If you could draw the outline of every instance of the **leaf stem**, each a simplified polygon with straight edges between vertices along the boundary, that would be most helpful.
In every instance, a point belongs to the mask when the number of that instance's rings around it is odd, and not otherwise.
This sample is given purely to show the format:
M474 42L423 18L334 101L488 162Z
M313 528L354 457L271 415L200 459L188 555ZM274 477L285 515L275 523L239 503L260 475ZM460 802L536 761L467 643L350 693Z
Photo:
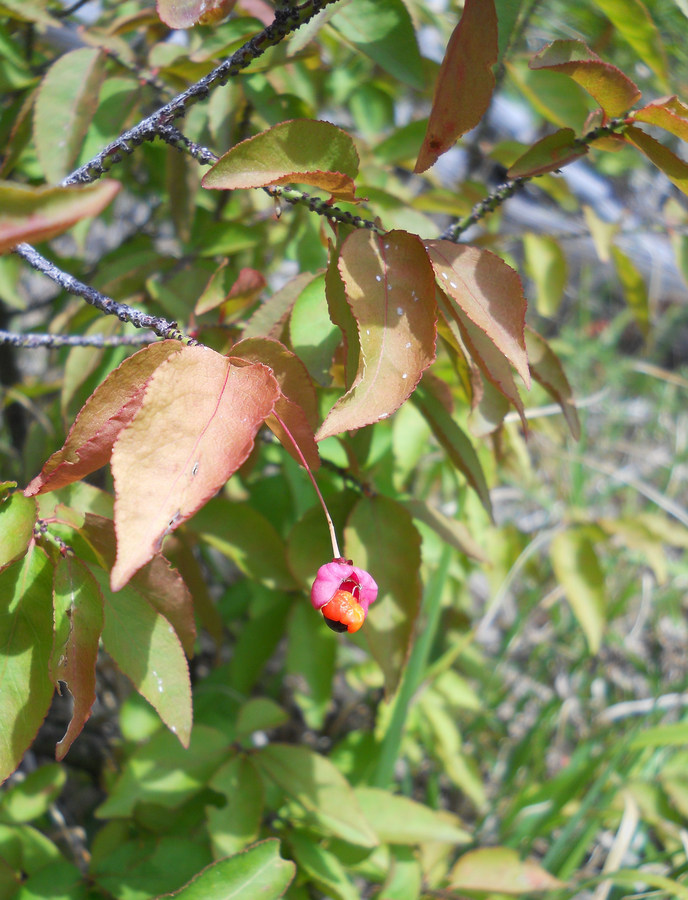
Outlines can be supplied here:
M330 535L334 559L342 559L338 543L334 524L326 504L313 474L296 440L283 420L273 411L273 416L289 438L304 468L305 468L317 495L326 519Z

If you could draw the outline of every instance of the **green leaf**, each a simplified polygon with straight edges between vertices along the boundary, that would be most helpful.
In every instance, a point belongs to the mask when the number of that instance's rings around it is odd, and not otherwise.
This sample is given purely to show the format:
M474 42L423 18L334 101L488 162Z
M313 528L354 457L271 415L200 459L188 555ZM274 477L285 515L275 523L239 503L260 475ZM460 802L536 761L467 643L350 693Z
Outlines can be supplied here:
M420 563L420 537L409 513L397 501L379 495L361 498L352 510L345 531L346 554L357 566L370 572L378 583L379 593L377 601L371 605L364 629L372 653L384 673L386 694L390 695L396 690L409 653L421 602Z
M335 351L341 341L341 332L332 322L329 317L325 291L325 276L319 273L315 278L310 279L294 302L289 324L289 333L291 344L295 352L305 365L313 381L321 385L328 385L331 380L331 370Z
M688 195L688 164L654 138L635 126L629 126L624 133L625 138L636 147L656 166L660 169L681 192Z
M112 180L104 180L97 184L65 187L41 187L0 181L0 253L4 253L23 241L37 243L51 238L65 231L84 218L97 215L109 204L120 188L119 183Z
M583 87L595 100L608 116L619 116L628 111L642 95L637 86L615 66L603 61L580 40L557 40L547 45L530 60L529 69L547 69L566 74Z
M544 316L554 317L559 308L568 279L568 274L566 258L559 242L548 235L529 233L523 237L526 271L536 286L536 304L539 313Z
M610 249L618 277L622 287L625 300L633 314L640 331L646 336L649 334L650 324L650 316L648 291L643 277L630 258L614 244Z
M588 146L579 142L572 128L563 128L539 140L533 145L511 165L507 172L507 176L511 179L534 176L557 170L588 152Z
M567 599L585 635L591 654L599 651L606 618L605 601L605 578L592 542L583 529L569 529L557 534L552 541L550 551L554 571L558 581L565 591Z
M149 803L173 809L181 806L205 787L227 756L229 750L226 734L198 723L194 728L188 749L183 748L175 737L168 731L161 729L145 744L137 748L128 758L108 797L95 813L99 819L131 817L138 803Z
M0 500L0 571L15 561L23 557L27 550L33 534L33 530L37 515L36 500L26 498L20 493L16 492Z
M348 782L329 760L306 747L275 743L256 751L253 759L259 770L279 786L286 795L300 805L308 814L310 819L328 834L362 847L374 847L378 845L378 839L366 820Z
M393 77L412 87L422 89L425 83L422 62L411 17L402 0L353 0L337 11L331 22L342 35Z
M412 499L399 501L410 512L414 519L423 523L432 529L442 540L446 544L453 547L466 556L481 562L488 562L488 558L483 550L472 537L467 527L457 519L445 515L429 503L421 500Z
M49 674L53 630L51 589L52 571L46 554L33 544L20 562L16 562L0 573L0 619L3 624L3 636L0 650L0 782L4 781L16 768L33 740L48 710L54 689Z
M190 680L188 666L179 638L167 619L156 610L135 584L130 583L116 593L110 590L107 573L94 567L92 572L100 586L104 600L104 625L102 635L103 646L124 674L130 679L134 686L156 710L163 721L185 747L189 745L192 717Z
M469 484L476 492L489 515L493 516L489 491L482 468L477 455L467 436L433 393L423 383L414 395L414 401L430 425L434 435L449 457L453 465L464 474Z
M34 107L34 140L41 165L48 181L56 183L68 175L77 160L81 145L98 105L100 87L105 75L105 54L98 49L86 47L64 53L55 61L43 78Z
M333 681L336 665L338 643L336 635L328 630L323 630L321 616L315 614L310 604L305 601L295 604L289 623L286 671L293 680L293 695L302 712L305 722L310 728L318 729L322 728L331 702Z
M351 388L330 410L316 436L319 440L387 418L406 401L435 357L436 325L433 272L419 238L404 231L391 231L382 237L363 230L357 230L348 237L343 245L339 267L352 313L357 324L360 353L358 371Z
M56 759L62 760L90 716L92 707L96 699L96 666L100 638L103 627L103 598L97 583L86 566L73 558L67 557L60 560L55 568L53 583L55 632L51 665L51 678L56 683L60 681L66 684L74 700L70 722L66 733L57 746Z
M580 437L580 424L576 407L570 385L559 360L542 336L526 327L526 343L531 372L534 379L544 387L560 406L568 424L572 435L577 441Z
M688 900L688 887L684 884L659 873L637 868L639 869L619 870L608 873L604 878L629 890L637 892L640 885L646 885L651 888L655 888L674 900Z
M318 888L337 900L360 900L360 892L356 890L346 874L346 870L339 860L335 855L324 848L319 840L299 831L291 830L288 841L299 867Z
M384 843L404 845L414 845L429 842L441 842L455 844L470 843L473 839L470 833L463 828L459 819L450 813L434 810L409 798L391 793L382 789L371 787L357 787L355 793L364 814L375 832Z
M503 847L493 847L470 851L461 857L450 872L448 885L451 890L497 892L514 895L551 890L564 887L564 883L550 874L534 860L521 860L514 849Z
M225 797L225 804L222 808L208 807L207 814L208 831L215 857L231 856L241 850L258 837L262 821L264 803L262 782L252 762L245 755L238 755L223 765L215 774L209 783L210 787Z
M353 200L355 192L353 180L358 172L358 154L351 138L347 133L327 122L308 119L295 119L276 125L260 134L242 141L224 154L202 179L202 186L209 189L232 190L293 183L306 184L328 191L339 200Z
M478 125L488 108L495 85L495 77L491 69L498 59L498 24L494 0L466 0L460 20L449 40L436 82L433 102L425 138L414 169L416 173L423 173L466 132Z
M275 839L268 839L249 848L241 853L213 864L205 869L182 889L172 895L179 900L240 900L245 897L258 898L262 900L279 900L293 879L296 869L293 862L282 859L279 854L279 841Z
M0 803L0 819L8 823L29 822L45 814L50 806L57 798L65 785L67 776L66 771L63 767L55 763L44 765L29 774L21 781L13 783L3 794Z
M15 900L38 900L49 896L53 900L87 900L90 895L89 887L84 876L77 866L63 859L52 862L33 874L23 882L22 887L15 896Z
M684 721L651 727L632 737L629 743L630 748L662 748L678 746L685 746L688 742L688 722Z
M595 4L613 24L616 31L651 69L659 78L664 89L668 89L668 72L666 56L661 36L642 0L592 0Z

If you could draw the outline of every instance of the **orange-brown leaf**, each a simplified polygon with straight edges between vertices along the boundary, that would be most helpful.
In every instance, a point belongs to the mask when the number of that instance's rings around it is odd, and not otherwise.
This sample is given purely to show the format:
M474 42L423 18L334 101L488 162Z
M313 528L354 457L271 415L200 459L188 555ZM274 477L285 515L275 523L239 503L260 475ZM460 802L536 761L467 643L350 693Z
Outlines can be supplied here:
M351 388L331 409L316 436L317 440L379 421L397 410L412 393L426 368L433 362L435 356L436 322L433 273L420 239L404 231L392 231L381 237L360 229L351 234L344 243L339 266L351 308L358 327L360 347L359 369Z
M530 387L530 378L524 337L526 301L518 274L500 258L488 251L443 240L435 240L425 243L440 287L463 311L470 320L482 330L497 348L514 366L528 388Z
M675 96L654 101L632 114L635 121L644 122L661 128L678 137L684 141L688 141L688 107Z
M30 496L58 489L82 478L106 464L110 458L113 445L121 430L131 421L141 405L146 384L159 365L182 348L179 342L170 340L150 345L128 358L106 378L86 402L76 419L62 448L49 458L39 475L32 480L25 490L25 495Z
M498 60L498 26L494 0L466 0L461 18L450 38L439 73L427 131L415 167L415 173L424 172L465 133L478 124L488 107L495 84L492 67Z
M249 456L258 430L273 409L280 392L278 384L269 369L261 365L236 366L219 354L204 347L185 347L159 367L149 382L141 407L130 425L122 431L114 447L111 461L116 493L115 522L117 537L117 559L111 574L112 590L118 590L160 549L163 538L207 502L229 477Z

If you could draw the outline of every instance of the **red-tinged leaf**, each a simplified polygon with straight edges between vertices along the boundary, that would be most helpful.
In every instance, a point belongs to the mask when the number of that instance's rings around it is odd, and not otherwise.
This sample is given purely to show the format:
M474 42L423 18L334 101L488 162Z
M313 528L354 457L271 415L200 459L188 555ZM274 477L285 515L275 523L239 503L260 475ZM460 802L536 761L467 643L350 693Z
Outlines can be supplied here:
M53 635L51 567L44 551L32 544L22 560L13 564L0 573L0 619L2 623L2 638L0 642L0 771L0 784L16 769L35 736L49 708L54 689L49 674Z
M166 618L175 629L185 652L189 657L193 657L196 634L193 599L182 577L162 555L158 554L134 575L131 584L142 596L146 597L153 607ZM111 519L87 513L80 532L96 553L101 561L103 568L110 570L114 564L116 556L116 542L114 524Z
M65 231L82 219L97 215L109 204L120 188L119 183L112 180L105 180L93 185L62 187L37 187L0 181L0 253L5 253L23 241L35 243L47 240Z
M508 401L514 405L519 414L525 432L527 433L527 422L525 416L525 411L508 361L484 333L467 318L461 309L453 307L450 312L456 319L463 337L464 342L471 356L476 362L486 378ZM442 309L446 309L446 304L442 303Z
M83 140L98 106L100 88L105 76L105 54L98 48L83 47L63 54L50 67L42 80L34 107L34 141L38 157L47 181L57 183L69 173L76 163Z
M370 572L378 584L379 592L377 601L371 605L364 629L372 654L384 673L386 694L391 695L396 690L411 647L415 624L420 609L421 587L419 576L420 564L420 536L409 513L400 504L389 498L380 495L359 500L349 517L345 530L345 552L357 566Z
M106 571L93 567L92 572L101 589L104 601L104 625L102 635L103 646L122 672L129 678L136 689L156 710L167 727L176 735L183 746L188 748L192 721L191 687L188 666L181 644L170 622L154 608L144 594L132 582L116 593L110 590Z
M76 559L67 557L59 561L54 571L53 588L55 630L51 666L51 678L57 687L58 680L66 684L73 698L72 714L65 736L57 743L56 756L58 761L62 760L82 730L91 713L92 707L96 699L96 664L100 637L103 627L103 598L98 584L87 567Z
M487 109L495 86L495 79L492 69L498 58L498 23L493 0L466 0L460 21L451 36L439 72L427 130L414 170L417 174L424 172L464 134L479 123Z
M146 384L158 367L171 356L182 349L179 342L170 340L154 344L139 351L124 361L96 390L87 401L74 423L62 448L49 458L39 475L31 481L25 491L26 497L60 488L82 478L106 464L110 458L113 445L120 432L133 418L142 403Z
M249 456L258 430L272 410L279 395L279 386L268 368L260 365L236 366L219 354L204 347L184 347L156 369L148 384L142 404L132 422L120 434L113 449L111 465L115 484L115 525L117 536L117 559L111 574L112 589L117 590L124 586L134 573L159 552L163 538L209 500Z
M654 138L635 126L629 126L624 133L627 140L638 148L653 164L659 168L682 193L688 194L688 164Z
M530 387L530 377L524 336L526 301L518 274L500 258L488 251L443 240L435 240L425 243L440 287L454 303L460 307L469 319L483 331L491 341L511 363L524 381L526 387Z
M305 289L320 273L302 272L286 284L271 297L264 302L259 307L251 316L242 332L243 338L262 337L268 337L279 339L290 312L296 301Z
M571 388L558 358L543 337L527 327L526 332L526 341L531 371L534 379L541 384L560 406L568 424L572 435L577 441L580 437L580 423Z
M474 448L468 438L434 393L424 381L414 395L414 401L430 426L437 440L446 452L453 465L464 474L469 485L475 490L487 512L492 518L492 510L489 492L483 471Z
M351 138L347 133L327 122L307 119L294 119L277 125L260 134L239 143L222 156L203 178L202 183L205 188L226 190L241 189L293 183L307 184L328 191L339 200L355 200L354 178L358 171L358 154Z
M0 571L22 557L26 553L33 535L33 531L37 516L37 508L35 500L25 498L20 492L14 492L7 497L0 499Z
M433 362L435 356L436 320L433 273L419 237L402 231L392 231L381 237L360 229L349 236L343 246L339 266L347 295L359 332L360 354L358 373L352 387L331 409L316 436L318 440L385 419L399 408L412 393L426 368Z
M258 271L251 268L242 268L236 280L228 293L217 289L215 282L219 281L220 287L222 283L221 279L223 266L215 273L208 286L197 303L195 309L195 314L200 315L222 305L221 316L221 321L255 302L266 286L266 278Z
M580 40L558 40L548 44L528 62L531 69L547 69L564 73L570 77L588 92L602 108L609 117L620 116L627 111L637 102L641 95L637 85L615 66L602 60Z
M231 350L232 358L238 357L249 362L261 363L270 367L280 387L282 395L275 404L275 414L267 418L266 423L277 436L286 450L301 465L302 461L292 441L280 422L284 424L294 439L311 468L317 470L321 464L314 436L314 429L318 419L317 399L314 386L305 367L299 358L279 342L265 338L252 338L237 343Z
M211 25L221 21L231 12L237 0L157 0L157 11L162 22L174 29L187 29L197 24L206 25Z
M644 122L661 128L678 137L682 140L688 142L688 107L675 96L654 101L646 106L634 112L632 117L635 121Z
M588 152L588 146L579 142L572 128L564 128L539 140L514 162L507 172L508 178L530 177L557 170Z
M470 851L461 857L450 872L448 886L450 890L466 891L495 892L513 895L551 890L564 887L565 883L554 877L535 861L529 859L521 860L514 849L502 847L492 847Z

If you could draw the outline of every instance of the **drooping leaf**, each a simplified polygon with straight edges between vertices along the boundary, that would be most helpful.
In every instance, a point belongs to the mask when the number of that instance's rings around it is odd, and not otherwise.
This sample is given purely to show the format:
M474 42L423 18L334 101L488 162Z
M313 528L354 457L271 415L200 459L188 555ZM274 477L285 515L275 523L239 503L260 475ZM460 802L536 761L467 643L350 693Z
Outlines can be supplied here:
M311 820L328 834L342 839L359 846L374 847L379 843L377 837L367 822L353 791L346 779L329 760L307 747L273 743L262 748L254 754L253 760L260 771L281 788L287 796L295 801L308 813Z
M448 813L437 811L403 796L393 794L386 790L373 787L357 787L355 793L366 817L383 843L408 845L419 844L431 841L439 841L449 843L471 843L472 835L462 827L459 818Z
M353 0L349 3L336 8L332 23L342 35L393 77L412 87L422 89L424 85L423 66L412 20L403 0Z
M162 362L181 350L180 343L170 340L151 345L125 360L96 390L87 401L74 423L62 448L49 458L39 475L30 482L24 494L31 496L60 488L80 479L109 462L113 445L120 432L132 419L140 407L148 380Z
M316 393L308 372L299 358L279 342L266 338L253 338L240 341L231 349L231 358L238 357L249 362L261 363L270 367L280 387L281 395L275 405L275 414L267 418L266 423L278 437L287 451L301 464L301 460L291 440L276 417L286 426L312 469L317 470L321 464L314 436L318 413Z
M526 270L536 287L536 305L539 313L544 316L554 317L559 308L568 279L568 272L566 258L559 242L549 235L526 233L523 238Z
M95 567L91 570L102 591L104 602L104 624L102 634L103 646L123 673L129 678L136 689L156 710L163 721L185 748L189 745L192 719L191 690L188 666L180 641L168 620L155 609L135 584L129 583L116 593L110 590L107 575L102 569Z
M468 438L432 391L422 384L414 396L414 401L430 425L436 438L447 453L454 466L462 472L470 485L476 492L489 515L493 516L489 492L483 471L474 449Z
M482 330L514 367L529 388L530 382L524 335L526 303L520 279L517 273L500 258L488 251L443 240L434 240L425 243L440 287L463 311L470 320Z
M606 620L605 581L603 572L592 541L583 529L570 528L557 534L552 540L550 552L555 575L566 593L566 597L585 635L590 652L594 654L599 651Z
M583 87L595 100L609 116L618 116L629 110L641 96L640 89L620 69L602 60L580 40L557 40L549 44L533 57L529 63L531 69L548 69L566 74Z
M563 882L553 876L534 860L529 859L521 860L516 850L504 847L493 847L473 850L461 856L451 871L449 877L449 886L451 890L465 891L497 892L512 895L527 894L560 888L565 886Z
M33 530L37 516L36 501L24 497L21 493L14 492L7 498L0 499L0 571L23 556L26 552L33 534Z
M560 362L543 337L529 328L526 328L526 342L531 372L535 380L542 385L560 406L568 424L573 438L578 440L580 436L580 423L571 388Z
M336 198L353 200L355 195L354 179L358 171L358 153L349 135L329 122L307 119L294 119L276 125L264 132L241 142L224 154L202 179L202 185L209 189L232 190L293 183L307 184L328 191Z
M434 98L425 138L414 169L416 173L424 172L464 134L478 124L488 108L496 81L492 69L498 58L498 24L494 0L466 0L460 20L449 40L436 82Z
M186 347L159 366L149 381L142 404L131 423L120 434L114 446L111 462L116 494L115 525L117 536L117 559L111 575L112 590L117 590L160 549L163 538L204 504L248 457L258 430L272 410L279 395L279 386L268 369L260 365L236 366L214 351L201 347Z
M77 159L84 137L98 105L100 87L105 76L105 55L100 49L85 47L62 54L52 65L42 80L34 107L34 140L39 160L48 181L56 183L69 174Z
M290 829L288 840L292 853L300 869L315 886L333 900L360 900L360 894L347 875L345 868L335 854L324 847L322 841L314 836L294 829Z
M633 120L650 124L661 128L678 137L683 141L688 141L688 107L675 96L654 101L641 109L635 111L632 116Z
M53 582L55 632L51 668L51 677L56 686L58 681L65 683L74 699L72 714L66 733L56 746L56 759L62 760L82 730L91 713L92 707L96 699L96 665L99 641L103 626L103 598L98 584L86 566L78 560L66 556L55 568Z
M96 184L65 187L41 187L0 181L0 253L4 253L23 241L35 243L50 239L72 227L77 222L88 217L98 215L111 201L120 188L120 184L112 180L105 180Z
M614 245L610 248L617 275L622 288L625 301L632 312L639 328L643 335L648 336L650 325L650 315L648 290L642 275L629 256L624 253L618 246Z
M642 130L634 126L629 126L624 133L625 138L638 148L653 164L659 168L682 193L688 194L688 164L680 158L668 148Z
M358 370L360 350L357 323L347 299L345 285L338 267L339 249L330 243L330 253L327 270L325 276L325 291L330 320L341 330L344 352L344 382L347 389L353 384Z
M347 556L354 560L354 564L370 572L378 583L379 593L377 601L370 606L365 626L365 633L372 653L384 673L386 693L390 696L396 689L409 653L421 599L420 568L420 536L409 514L397 501L379 495L361 498L354 507L345 527L345 544Z
M220 808L208 807L207 826L215 858L233 855L258 838L263 815L264 797L263 785L254 765L246 755L237 755L222 766L215 774L209 783L210 787L226 797L226 804Z
M279 854L279 841L273 838L269 838L231 857L219 861L209 866L179 891L164 896L173 897L177 900L233 900L246 893L247 885L252 897L262 900L280 900L296 873L296 868L292 860L284 860ZM156 900L163 900L162 896Z
M49 674L53 629L51 583L51 567L44 551L32 544L23 559L0 572L0 616L3 633L0 655L0 781L4 781L17 767L34 738L48 710L54 689Z
M174 29L184 29L189 28L197 24L208 25L221 21L231 12L237 0L157 0L156 6L159 17L165 24Z
M317 434L318 440L385 419L399 408L414 390L423 373L435 358L436 322L433 273L419 238L402 231L389 232L383 238L361 229L350 235L344 243L339 265L350 305L358 327L360 350L358 373L351 388L331 409Z
M511 179L534 176L557 170L588 152L589 147L578 140L572 128L563 128L539 140L511 165L506 175Z
M613 24L617 32L660 79L665 88L668 84L668 73L666 56L661 36L646 7L642 0L594 0L594 2Z

